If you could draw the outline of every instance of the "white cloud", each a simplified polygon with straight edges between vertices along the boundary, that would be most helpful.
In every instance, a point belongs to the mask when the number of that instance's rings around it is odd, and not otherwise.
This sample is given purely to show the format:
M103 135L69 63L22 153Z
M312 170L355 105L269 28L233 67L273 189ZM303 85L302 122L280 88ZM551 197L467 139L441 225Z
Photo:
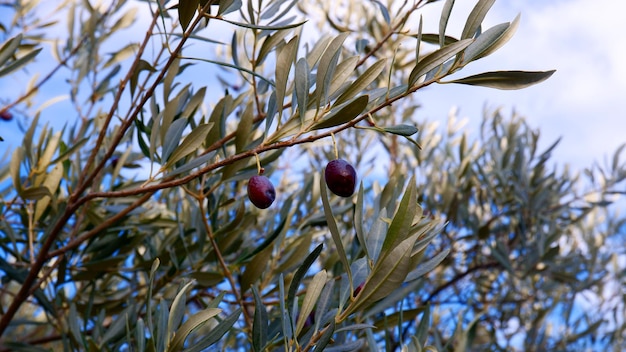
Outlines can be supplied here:
M501 91L471 87L457 87L447 86L430 88L418 96L425 108L423 112L430 119L442 119L451 105L459 105L462 114L478 122L484 104L494 107L514 108L527 117L531 124L541 130L544 146L560 136L564 138L555 153L556 157L577 167L584 167L612 152L621 144L626 142L626 124L624 91L626 93L626 39L623 35L622 17L626 10L626 3L609 0L599 0L592 2L579 0L534 1L522 0L497 1L485 20L485 29L499 23L510 21L521 12L520 26L510 42L491 56L469 65L458 77L490 70L507 69L540 70L557 69L556 73L548 80L538 85L519 91ZM475 1L456 1L449 24L448 33L457 37ZM437 31L441 3L424 13L424 18L429 20L426 24L431 31Z
M622 112L626 101L623 97L626 90L626 67L622 64L626 54L626 39L620 29L621 16L626 8L626 3L607 0L590 2L579 0L548 2L542 7L525 6L526 23L521 27L513 48L507 52L507 58L520 64L532 66L534 62L543 62L559 71L554 77L540 88L540 93L554 102L548 109L548 116L555 119L556 125L542 120L541 125L547 122L546 128L561 130L565 138L563 147L571 151L567 158L582 156L586 164L611 152L620 144L626 142L626 120ZM526 51L528 55L513 55L513 51L520 53ZM567 138L570 133L574 138Z

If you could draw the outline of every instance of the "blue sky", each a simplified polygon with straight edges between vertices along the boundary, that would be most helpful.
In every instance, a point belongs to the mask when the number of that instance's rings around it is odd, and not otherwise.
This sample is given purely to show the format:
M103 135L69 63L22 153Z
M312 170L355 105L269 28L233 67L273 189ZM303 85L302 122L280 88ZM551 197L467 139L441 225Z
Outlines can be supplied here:
M518 13L522 14L518 30L510 42L493 55L472 64L458 73L458 77L495 69L558 70L549 80L538 85L520 91L504 91L470 86L452 85L432 86L418 93L418 99L424 108L418 111L419 117L444 121L451 107L458 107L460 116L470 118L469 129L476 132L483 108L502 108L506 112L514 109L529 120L531 125L541 130L543 142L546 146L558 137L562 137L561 144L554 154L558 161L568 163L579 169L610 155L618 146L626 141L626 116L624 112L626 85L626 66L622 64L626 55L626 37L622 34L621 17L626 11L626 3L612 0L597 0L593 2L582 0L501 0L496 2L484 23L485 28L503 22L511 21ZM50 64L49 48L45 48L37 68L30 66L28 73L16 78L3 78L0 82L0 102L5 102L8 97L16 97L16 86L21 85L40 67L42 75ZM448 27L448 34L458 35L475 1L456 1ZM5 150L20 143L21 139L15 122L0 124L0 132L7 141L0 145L0 159ZM424 12L425 30L436 32L442 1L426 7ZM62 120L63 111L55 107L41 117L45 120ZM55 95L54 85L48 85L41 93L49 98Z

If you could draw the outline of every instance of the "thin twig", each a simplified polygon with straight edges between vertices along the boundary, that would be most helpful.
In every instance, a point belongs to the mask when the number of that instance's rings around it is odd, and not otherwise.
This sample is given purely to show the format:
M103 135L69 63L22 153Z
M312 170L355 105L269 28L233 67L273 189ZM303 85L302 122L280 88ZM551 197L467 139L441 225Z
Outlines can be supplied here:
M89 175L90 170L95 161L96 157L108 131L108 127L118 106L126 86L133 75L140 61L144 51L152 36L152 32L156 24L158 17L158 12L153 13L153 19L147 31L143 41L139 48L134 60L124 79L121 81L106 119L102 126L94 147L79 177L78 183L78 187L70 197L70 201L77 199L92 182L104 166L119 144L126 131L132 122L132 119L128 119L124 124L125 128L121 128L107 153L103 159ZM163 71L170 67L166 65L157 81L164 75ZM145 104L148 98L144 98L141 105Z
M433 78L431 81L424 82L393 98L387 100L382 104L364 113L360 116L345 124L326 132L314 135L310 135L300 139L291 139L270 144L262 144L255 148L236 154L204 167L184 177L177 179L170 177L163 179L161 183L148 186L121 191L101 192L95 192L87 194L82 200L84 202L97 198L108 198L123 197L150 192L182 185L187 183L209 172L237 161L252 157L257 154L273 150L286 148L319 140L353 127L360 122L368 117L368 115L373 114L414 92L423 87L436 82Z
M83 46L85 42L90 38L90 34L86 32L86 34L82 36L80 40L73 49L69 52L67 56L63 59L43 78L39 82L34 85L25 93L17 99L4 107L0 109L0 113L7 111L11 108L18 104L22 102L35 92L39 90L43 85L55 75L58 70L66 65L70 58L72 58ZM114 8L113 3L103 14L96 22L96 27L103 22Z
M408 11L405 14L392 29L390 29L388 33L376 43L376 45L362 58L357 62L356 67L359 67L364 64L366 60L379 50L389 39L393 34L398 32L398 31L406 22L412 13L418 9L423 2L420 0L414 4L412 8ZM421 43L417 43L418 46Z
M197 198L199 208L199 212L202 216L202 221L210 241L213 247L216 257L225 276L229 282L232 292L242 309L245 321L249 331L252 331L252 321L242 295L243 294L239 292L237 284L223 257L210 225L206 210L204 208L204 198Z
M476 271L486 269L497 267L500 265L498 262L487 262L489 263L480 264L469 268L465 271L456 275L456 276L451 279L438 287L433 291L431 293L423 302L425 304L429 302L441 292L451 286L452 286L465 277L470 274Z

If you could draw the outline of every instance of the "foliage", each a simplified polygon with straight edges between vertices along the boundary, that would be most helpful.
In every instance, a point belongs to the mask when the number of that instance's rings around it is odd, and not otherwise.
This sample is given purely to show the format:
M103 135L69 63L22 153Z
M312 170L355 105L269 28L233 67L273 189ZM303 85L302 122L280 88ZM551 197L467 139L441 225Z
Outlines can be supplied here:
M38 66L49 42L57 65L43 78L36 76L15 96L2 101L1 113L13 112L23 125L23 141L0 166L1 350L77 350L200 351L209 349L350 351L359 350L573 349L623 345L623 297L605 297L606 291L622 281L617 254L609 250L625 221L607 208L626 176L619 149L611 166L587 170L586 181L550 163L552 147L540 152L539 137L517 114L505 119L499 111L485 111L480 137L474 138L461 130L453 115L443 136L430 122L416 120L414 93L434 83L479 85L502 89L517 89L541 82L555 72L493 71L461 78L451 77L470 63L494 52L513 35L520 18L485 30L480 26L494 1L478 0L458 38L445 31L454 1L443 2L438 33L422 33L421 11L436 1L390 2L338 2L314 1L179 0L130 2L116 1L95 8L89 1L63 1L53 12L66 14L62 25L41 14L43 2L11 3L13 21L0 24L5 38L0 50L0 76L18 77ZM355 165L361 181L355 196L343 199L329 193L322 176L325 163L339 156ZM276 184L276 202L267 211L254 208L244 196L248 178L263 172ZM57 75L65 79L53 90L67 89L66 111L73 111L63 126L41 122L58 98L42 103L36 98ZM585 311L578 299L592 294L601 309ZM51 28L68 27L67 36L55 37ZM324 36L310 38L315 25Z

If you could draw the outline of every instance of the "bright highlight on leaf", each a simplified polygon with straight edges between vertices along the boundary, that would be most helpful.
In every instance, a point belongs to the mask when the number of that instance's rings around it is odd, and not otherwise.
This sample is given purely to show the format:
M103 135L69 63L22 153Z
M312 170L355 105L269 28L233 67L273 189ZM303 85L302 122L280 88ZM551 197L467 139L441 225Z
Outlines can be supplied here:
M481 86L506 90L522 89L544 81L554 74L555 70L549 71L497 71L484 73L441 83L456 83L461 84Z

